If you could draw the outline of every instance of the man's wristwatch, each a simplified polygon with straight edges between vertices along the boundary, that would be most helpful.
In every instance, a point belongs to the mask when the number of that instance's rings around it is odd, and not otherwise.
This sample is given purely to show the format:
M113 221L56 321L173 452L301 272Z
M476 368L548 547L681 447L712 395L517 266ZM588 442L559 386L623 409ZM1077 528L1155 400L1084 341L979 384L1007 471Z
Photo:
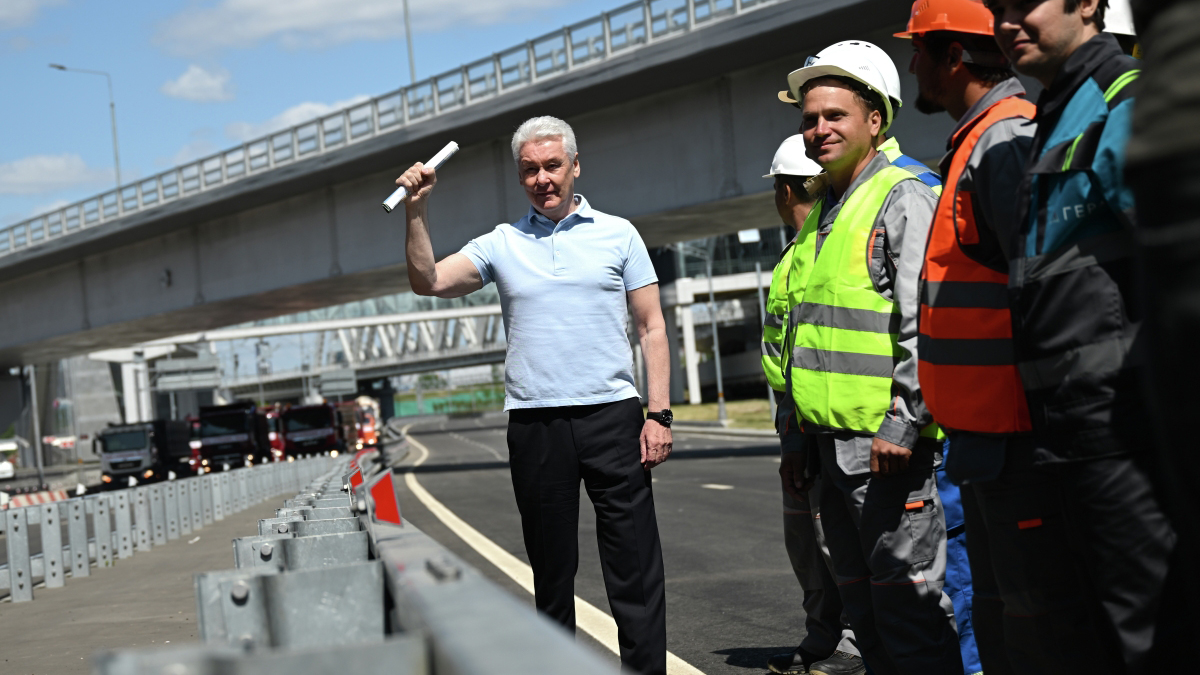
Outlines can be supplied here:
M647 419L656 421L657 422L665 427L670 428L673 421L673 412L669 409L664 409L660 411L647 413Z

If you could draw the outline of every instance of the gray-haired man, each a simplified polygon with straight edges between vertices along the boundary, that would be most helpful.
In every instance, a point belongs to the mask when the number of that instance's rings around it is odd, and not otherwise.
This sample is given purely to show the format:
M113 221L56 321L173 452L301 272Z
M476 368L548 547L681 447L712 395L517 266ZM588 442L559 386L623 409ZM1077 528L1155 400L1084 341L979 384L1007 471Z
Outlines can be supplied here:
M505 410L509 411L508 439L512 479L534 581L536 608L573 631L575 623L573 581L578 564L579 483L582 479L596 511L600 556L611 609L617 624L622 665L639 673L666 673L664 573L649 470L667 459L671 449L668 346L655 272L640 236L628 221L596 211L573 188L580 169L574 132L563 120L539 116L523 123L513 136L512 147L520 181L532 206L523 218L471 241L459 252L435 263L428 230L427 201L436 181L434 170L417 163L395 181L408 189L406 254L410 284L417 294L456 298L497 282L507 338ZM626 334L629 303L647 363L650 419L644 419L633 379L632 354Z

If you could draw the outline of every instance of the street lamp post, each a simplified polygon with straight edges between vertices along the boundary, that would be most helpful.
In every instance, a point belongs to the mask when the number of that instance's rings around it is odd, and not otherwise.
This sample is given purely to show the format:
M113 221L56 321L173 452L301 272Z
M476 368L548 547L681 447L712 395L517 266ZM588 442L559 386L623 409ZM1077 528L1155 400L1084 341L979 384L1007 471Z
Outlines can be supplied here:
M35 365L28 365L25 370L28 379L31 402L30 410L32 431L34 439L33 446L35 454L35 465L37 469L39 480L39 489L47 489L44 471L44 451L41 432L40 419L40 411L38 403L38 396Z
M68 72L75 72L87 74L101 75L106 78L110 103L110 114L112 130L114 161L117 187L119 191L122 184L120 173L117 131L115 113L115 101L113 95L111 80L109 73L102 71L84 69L70 68L60 64L49 64L49 67L58 70Z
M414 54L412 39L411 25L409 15L408 0L403 0L403 10L408 58L410 73L410 84L415 84L416 80Z

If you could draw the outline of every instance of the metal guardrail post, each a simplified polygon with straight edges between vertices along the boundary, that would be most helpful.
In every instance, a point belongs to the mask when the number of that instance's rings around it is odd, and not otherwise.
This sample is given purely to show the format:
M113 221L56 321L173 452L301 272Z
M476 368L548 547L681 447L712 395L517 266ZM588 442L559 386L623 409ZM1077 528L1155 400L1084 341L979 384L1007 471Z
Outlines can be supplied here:
M604 12L601 16L602 35L603 45L603 51L602 58L606 59L610 57L612 53L612 43L611 16L608 12Z
M67 512L68 526L68 538L70 554L70 569L72 578L86 577L90 575L91 554L89 550L87 528L87 513L85 500L77 498L68 501L65 506Z
M192 523L192 511L190 502L191 496L190 484L196 479L192 478L187 478L176 482L177 506L179 522L179 528L180 536L185 536L191 534L193 530Z
M111 513L111 502L105 494L95 497L90 497L85 500L92 505L91 511L93 515L93 529L95 541L95 551L94 558L98 567L108 567L112 565L114 544L114 535L112 530Z
M223 520L233 512L230 497L229 487L226 474L224 473L219 473L214 475L213 479L214 501L214 519Z
M163 493L164 489L159 483L148 487L150 507L150 529L153 547L167 544L166 519L166 512Z
M10 576L10 595L12 602L33 601L33 588L32 568L29 544L27 507L26 508L9 509L6 515L6 537L8 568Z
M209 474L210 482L210 489L212 496L212 515L214 522L223 520L226 514L222 474Z
M569 27L565 27L562 29L563 35L563 40L565 55L565 66L567 70L571 70L574 66L573 44L571 34ZM589 57L590 55L590 47L589 49Z
M178 539L180 535L180 525L179 506L177 488L174 482L168 482L163 485L162 491L165 515L166 533L166 537L167 541Z
M198 478L198 490L200 494L201 514L201 523L205 526L210 525L215 521L213 500L212 483L213 477L206 474Z
M188 501L190 512L190 516L193 530L199 530L204 526L203 507L201 496L202 477L195 477L185 480L188 490Z
M150 499L147 488L139 487L133 489L132 499L134 504L133 512L134 520L136 551L147 551L151 550L152 532Z
M40 518L40 527L42 547L43 578L46 588L55 588L62 587L64 583L62 534L58 503L51 503L36 507Z
M132 496L129 490L122 490L116 493L114 514L115 518L117 539L116 548L118 559L124 559L132 556L135 538L132 526Z

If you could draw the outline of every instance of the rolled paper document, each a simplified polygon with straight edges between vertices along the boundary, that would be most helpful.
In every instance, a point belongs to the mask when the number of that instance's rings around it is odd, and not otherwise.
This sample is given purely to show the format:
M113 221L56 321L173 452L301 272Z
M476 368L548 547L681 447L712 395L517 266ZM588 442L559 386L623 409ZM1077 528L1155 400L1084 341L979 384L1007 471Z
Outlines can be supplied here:
M424 165L430 167L436 171L452 156L458 151L459 147L456 142L451 141ZM389 213L407 196L407 190L402 186L394 191L382 204L385 211Z

